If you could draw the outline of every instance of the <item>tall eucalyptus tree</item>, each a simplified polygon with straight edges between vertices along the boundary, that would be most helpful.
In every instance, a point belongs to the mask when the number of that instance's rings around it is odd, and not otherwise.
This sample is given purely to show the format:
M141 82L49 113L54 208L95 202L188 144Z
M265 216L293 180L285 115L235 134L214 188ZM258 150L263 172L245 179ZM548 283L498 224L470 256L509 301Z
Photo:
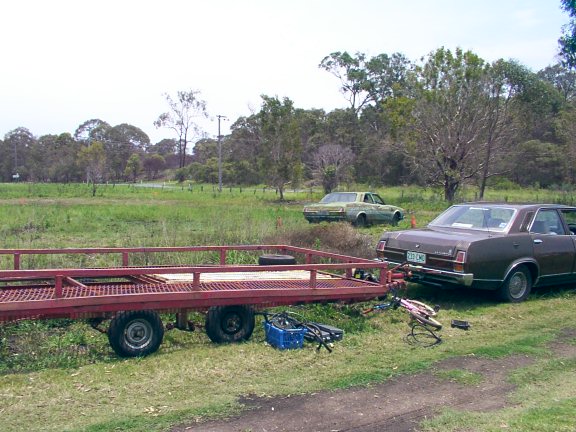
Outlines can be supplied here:
M561 0L561 7L570 15L570 21L563 28L562 35L559 40L559 53L562 58L565 65L573 69L576 69L576 0Z
M201 137L201 128L197 122L201 119L208 117L206 102L200 98L200 92L196 90L191 90L187 91L178 91L175 99L171 96L165 93L165 97L169 107L169 111L162 113L154 123L157 128L164 127L173 130L177 137L178 142L179 168L186 166L186 160L188 144L195 139Z
M414 130L415 141L408 144L409 155L420 176L428 183L443 186L445 200L453 201L462 182L477 175L482 165L482 157L486 151L486 117L485 110L479 110L478 106L486 104L484 80L488 67L483 60L471 52L458 49L453 52L443 47L429 54L424 63L416 67L415 104L412 113L414 120L411 126Z
M302 150L301 137L293 103L290 99L285 98L281 101L276 97L262 95L263 103L258 116L260 123L260 140L259 144L261 169L265 176L266 180L278 190L280 200L284 200L284 191L287 184L299 182L302 172L301 156Z

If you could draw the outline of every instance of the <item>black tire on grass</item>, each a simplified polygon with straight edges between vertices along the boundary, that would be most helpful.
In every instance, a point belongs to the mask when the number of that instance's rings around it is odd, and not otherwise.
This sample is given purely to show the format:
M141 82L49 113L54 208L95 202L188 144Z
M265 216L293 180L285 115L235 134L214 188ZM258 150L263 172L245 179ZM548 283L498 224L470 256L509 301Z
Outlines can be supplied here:
M206 332L211 341L215 343L229 343L246 341L251 337L255 324L255 317L253 309L249 306L243 305L237 305L233 306L221 306L211 307L206 315L205 328Z
M532 285L532 276L528 268L524 265L518 265L508 276L502 285L498 290L497 293L501 300L508 302L517 303L521 302L527 299L531 291Z
M108 331L109 342L116 354L122 357L136 357L149 355L157 351L162 342L164 334L164 328L158 312L148 310L142 311L126 311L118 313L111 321Z

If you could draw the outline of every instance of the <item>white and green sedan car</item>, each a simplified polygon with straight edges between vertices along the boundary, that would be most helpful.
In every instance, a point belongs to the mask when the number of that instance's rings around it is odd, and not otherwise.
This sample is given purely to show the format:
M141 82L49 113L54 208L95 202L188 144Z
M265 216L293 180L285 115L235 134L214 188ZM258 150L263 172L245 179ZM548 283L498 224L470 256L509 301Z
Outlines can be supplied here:
M326 221L347 221L359 226L364 226L369 224L386 223L395 225L404 218L404 210L399 207L387 204L383 200L378 194L370 192L334 192L327 195L318 203L305 206L303 211L305 219L312 223Z

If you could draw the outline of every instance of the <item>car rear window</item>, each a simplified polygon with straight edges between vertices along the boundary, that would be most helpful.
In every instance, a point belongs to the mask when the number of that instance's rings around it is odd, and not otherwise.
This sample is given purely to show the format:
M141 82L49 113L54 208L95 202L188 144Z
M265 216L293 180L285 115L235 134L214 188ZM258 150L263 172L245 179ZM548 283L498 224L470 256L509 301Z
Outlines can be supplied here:
M503 232L508 228L516 212L516 209L499 206L467 205L457 205L451 207L441 214L428 225L432 227L455 228Z
M325 197L319 202L324 204L338 202L354 202L356 199L356 193L347 193L343 192L341 193L332 193L325 196Z

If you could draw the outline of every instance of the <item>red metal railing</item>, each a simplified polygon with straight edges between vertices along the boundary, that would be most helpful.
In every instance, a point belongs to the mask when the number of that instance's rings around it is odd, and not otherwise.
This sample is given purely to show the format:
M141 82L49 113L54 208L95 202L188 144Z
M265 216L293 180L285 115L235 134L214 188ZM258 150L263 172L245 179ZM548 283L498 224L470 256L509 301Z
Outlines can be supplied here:
M201 309L216 305L241 304L290 304L310 302L344 300L351 301L364 300L385 294L393 286L403 285L404 281L386 273L386 264L382 262L285 245L241 245L237 246L205 246L137 248L0 249L0 255L13 255L13 269L0 270L0 320L35 317L76 316L123 310L146 309L168 310L177 309ZM22 268L22 258L35 255L78 255L119 254L119 266L103 268ZM185 253L210 251L218 253L219 264L175 266L163 265L130 266L132 255L151 253ZM266 251L303 257L304 264L287 265L240 265L227 263L230 251ZM240 275L246 272L282 272L303 271L308 273L307 280L247 280ZM383 275L381 284L352 278L353 269L374 269ZM209 273L241 273L237 280L225 281L209 281ZM159 275L175 275L190 274L192 279L173 283L160 280ZM329 280L318 275L330 275ZM331 262L314 262L325 259Z

